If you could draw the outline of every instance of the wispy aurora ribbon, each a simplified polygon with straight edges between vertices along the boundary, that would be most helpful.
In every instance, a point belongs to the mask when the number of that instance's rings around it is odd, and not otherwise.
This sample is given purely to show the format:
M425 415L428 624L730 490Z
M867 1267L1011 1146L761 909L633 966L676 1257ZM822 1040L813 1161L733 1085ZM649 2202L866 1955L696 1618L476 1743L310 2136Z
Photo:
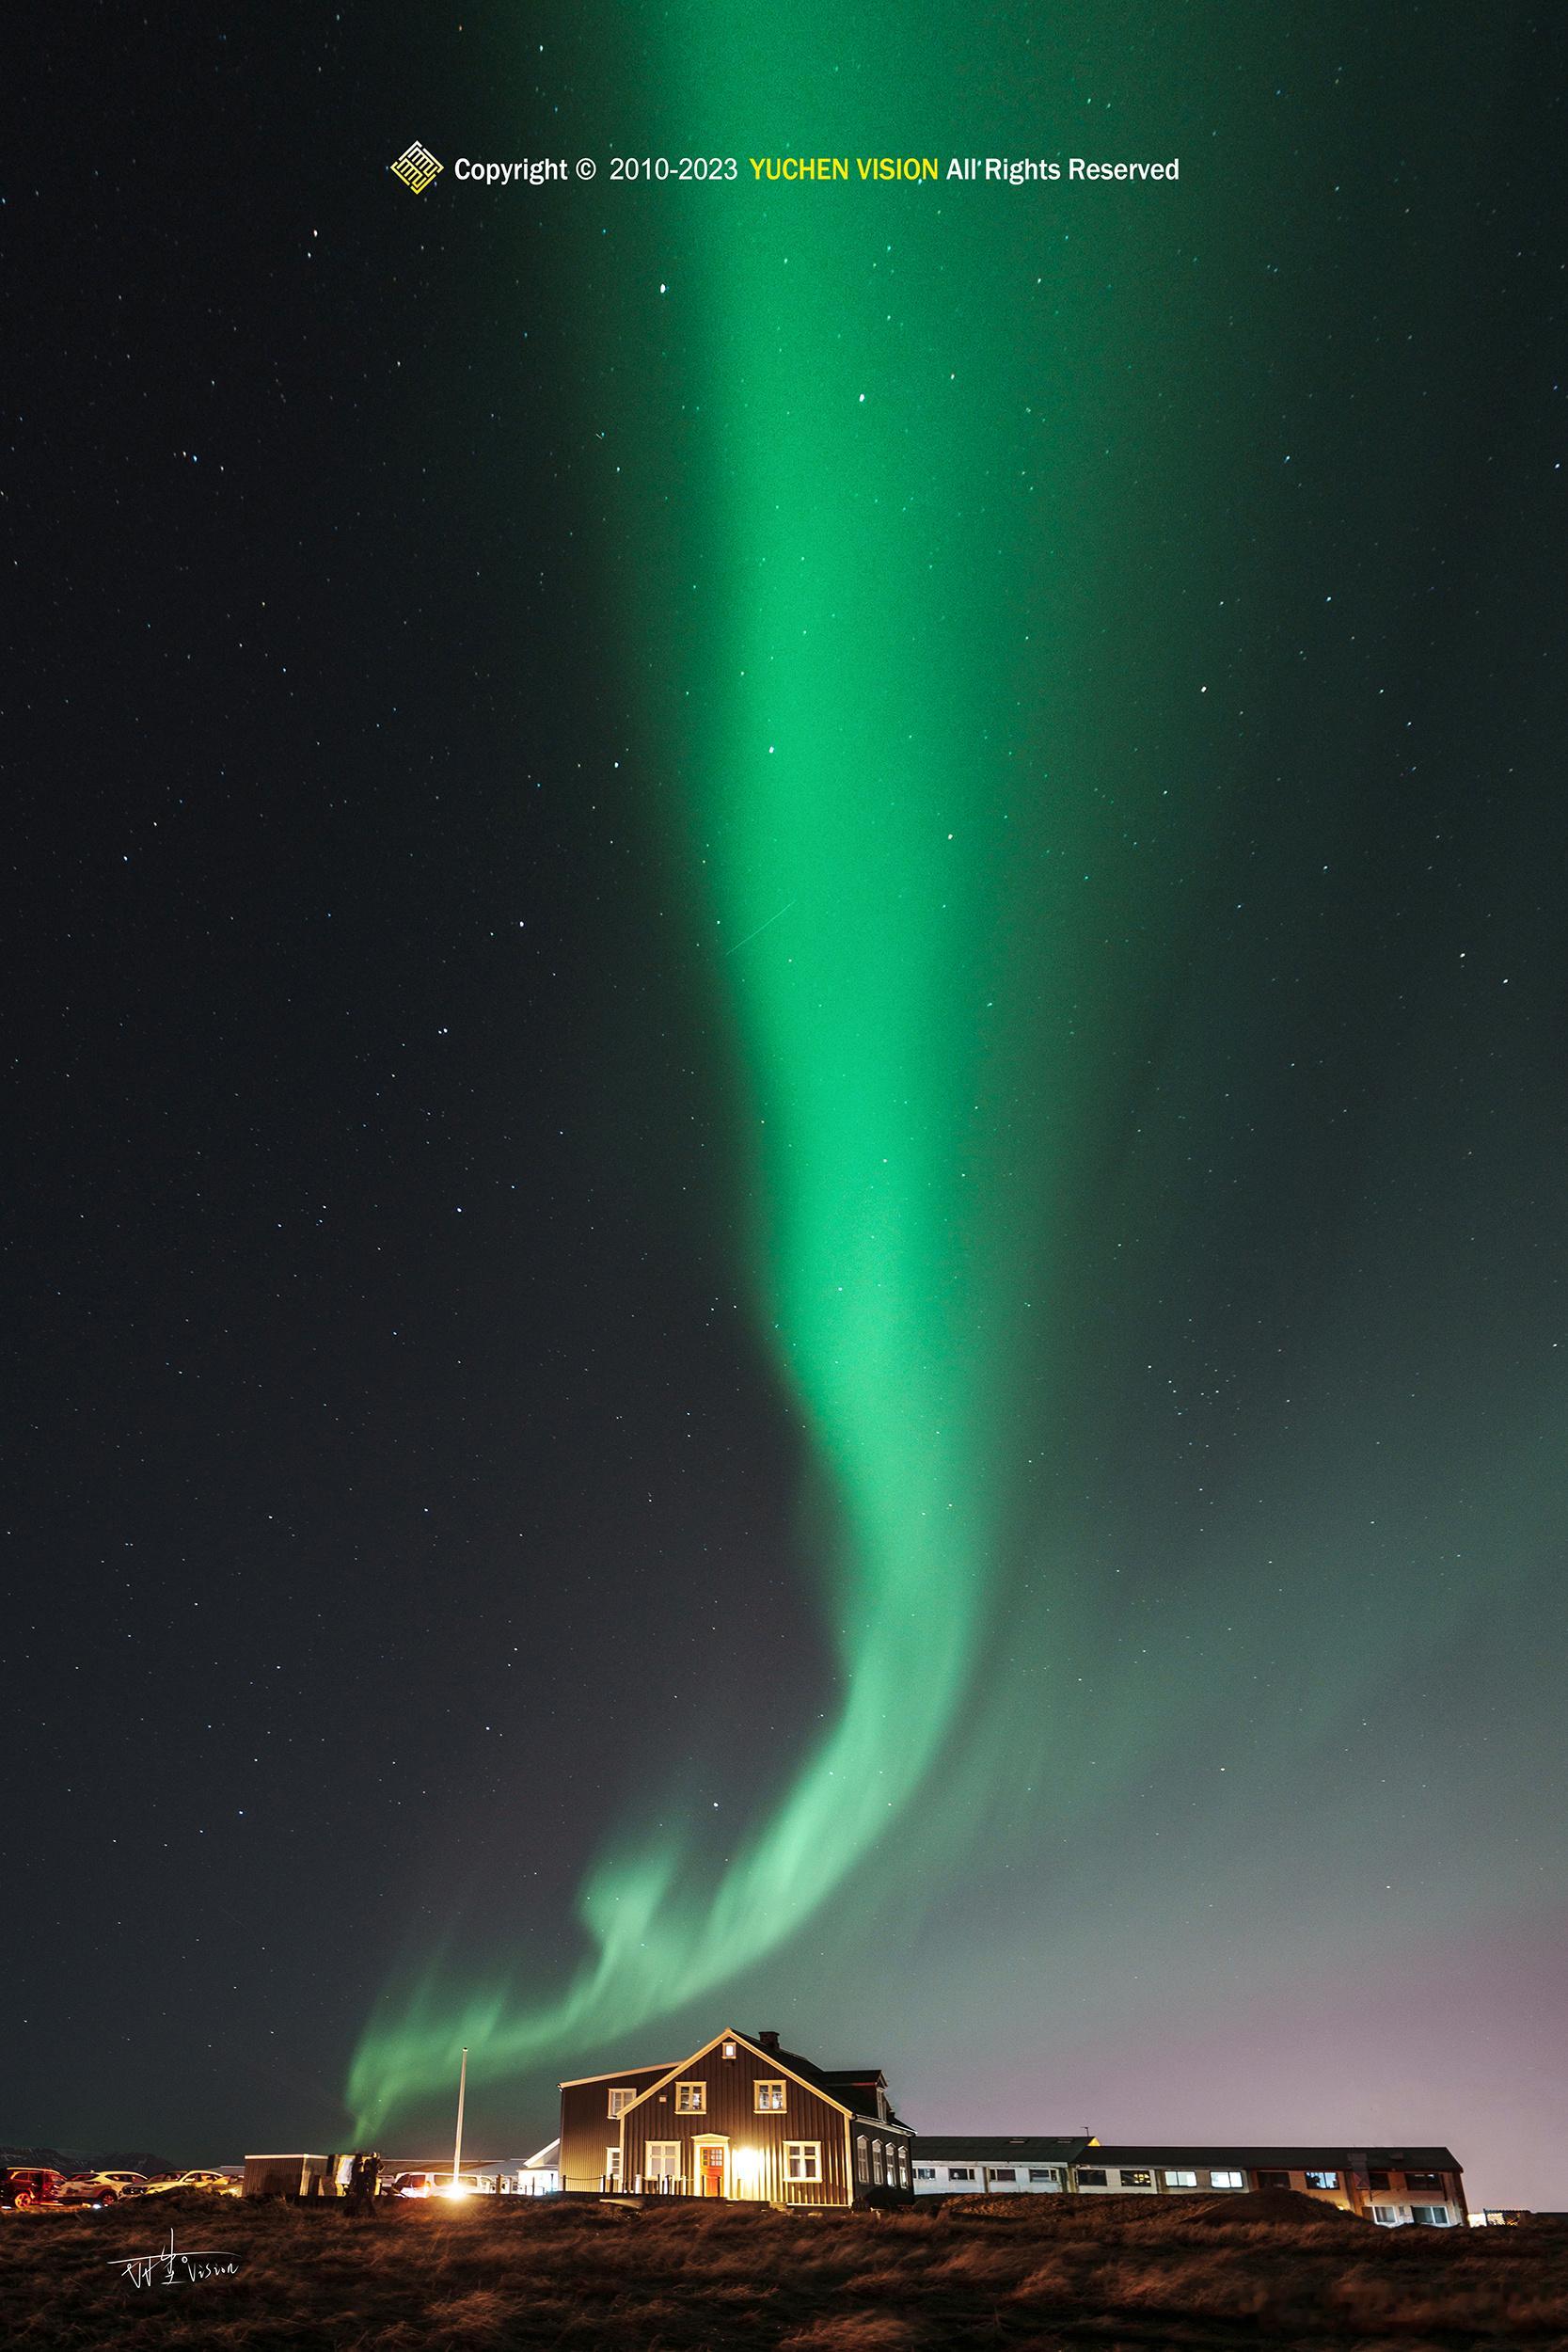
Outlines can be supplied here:
M630 341L658 333L704 415L702 452L673 498L655 423L644 415L625 510L650 717L679 781L678 853L696 880L736 1040L753 1239L746 1279L755 1318L807 1426L828 1543L818 1574L841 1668L836 1709L784 1792L712 1882L691 1839L673 1835L600 1859L578 1899L589 1955L555 1999L520 2006L503 1987L462 1998L437 1975L359 2045L348 2090L363 2134L396 2105L447 2085L461 2042L492 2078L565 2061L718 1987L791 1936L908 1811L970 1692L992 1595L1032 1315L1038 1197L1049 1194L1038 994L1053 951L1051 911L1029 879L1042 804L1036 691L1051 663L1028 608L1046 561L1020 467L1045 464L1033 337L997 332L1005 308L1043 284L1032 246L1017 252L1018 214L956 210L929 191L734 187L661 216L642 208L615 268ZM829 12L812 7L729 29L716 120L783 123L804 48L832 49ZM954 38L979 38L953 8Z

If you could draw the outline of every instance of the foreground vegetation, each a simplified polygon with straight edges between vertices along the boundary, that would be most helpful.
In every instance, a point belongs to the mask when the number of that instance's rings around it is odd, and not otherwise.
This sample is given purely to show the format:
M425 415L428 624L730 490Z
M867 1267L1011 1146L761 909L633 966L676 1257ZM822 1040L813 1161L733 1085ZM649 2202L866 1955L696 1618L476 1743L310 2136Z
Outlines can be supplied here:
M0 2297L8 2352L119 2352L119 2347L191 2347L191 2352L705 2352L705 2347L779 2347L779 2352L1055 2352L1055 2348L1267 2347L1269 2352L1515 2352L1568 2344L1568 2229L1544 2222L1514 2231L1377 2231L1291 2195L1074 2201L1043 2198L969 2200L882 2215L805 2216L738 2207L628 2208L509 2201L391 2206L357 2220L335 2205L301 2207L168 2197L149 2207L0 2217ZM165 2242L172 2226L178 2247L232 2253L239 2274L135 2287L112 2264Z

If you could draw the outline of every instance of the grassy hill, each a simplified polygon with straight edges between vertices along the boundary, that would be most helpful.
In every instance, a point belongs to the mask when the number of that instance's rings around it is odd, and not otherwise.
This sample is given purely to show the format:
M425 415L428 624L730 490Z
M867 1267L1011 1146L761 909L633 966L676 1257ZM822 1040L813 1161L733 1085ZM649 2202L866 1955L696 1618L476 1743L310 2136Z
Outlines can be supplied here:
M176 2346L190 2352L705 2352L705 2347L779 2347L781 2352L956 2352L969 2346L1032 2352L1077 2346L1279 2352L1524 2352L1568 2344L1568 2229L1544 2222L1514 2231L1377 2231L1298 2198L975 2200L885 2215L804 2216L739 2207L634 2209L483 2200L467 2206L397 2205L358 2221L339 2209L164 2198L149 2208L0 2217L0 2298L10 2344L36 2352ZM240 2273L136 2288L110 2265L127 2253L154 2250L174 2228L177 2248L232 2254Z

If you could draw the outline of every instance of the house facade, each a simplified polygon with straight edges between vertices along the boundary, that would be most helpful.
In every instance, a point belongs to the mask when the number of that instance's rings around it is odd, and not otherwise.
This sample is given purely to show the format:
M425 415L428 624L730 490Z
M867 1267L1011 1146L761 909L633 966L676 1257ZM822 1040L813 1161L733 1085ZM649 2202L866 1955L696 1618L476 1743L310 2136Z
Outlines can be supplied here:
M776 2031L750 2037L728 2027L683 2059L656 2066L636 2066L562 2084L561 2184L567 2192L715 2198L796 2206L841 2207L906 2199L911 2194L911 2132L891 2108L885 2078L878 2068L827 2069L782 2046Z
M559 2139L554 2139L530 2156L482 2164L474 2169L481 2185L502 2194L540 2196L556 2194L561 2185Z

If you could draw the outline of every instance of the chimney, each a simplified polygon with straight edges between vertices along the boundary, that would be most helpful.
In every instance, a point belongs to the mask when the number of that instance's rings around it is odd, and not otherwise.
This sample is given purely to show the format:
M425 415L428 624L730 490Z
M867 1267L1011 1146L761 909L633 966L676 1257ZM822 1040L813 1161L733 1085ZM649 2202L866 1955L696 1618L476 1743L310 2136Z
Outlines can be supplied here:
M775 2056L779 2055L780 2043L780 2035L778 2030L764 2029L759 2031L756 2038L760 2046Z

